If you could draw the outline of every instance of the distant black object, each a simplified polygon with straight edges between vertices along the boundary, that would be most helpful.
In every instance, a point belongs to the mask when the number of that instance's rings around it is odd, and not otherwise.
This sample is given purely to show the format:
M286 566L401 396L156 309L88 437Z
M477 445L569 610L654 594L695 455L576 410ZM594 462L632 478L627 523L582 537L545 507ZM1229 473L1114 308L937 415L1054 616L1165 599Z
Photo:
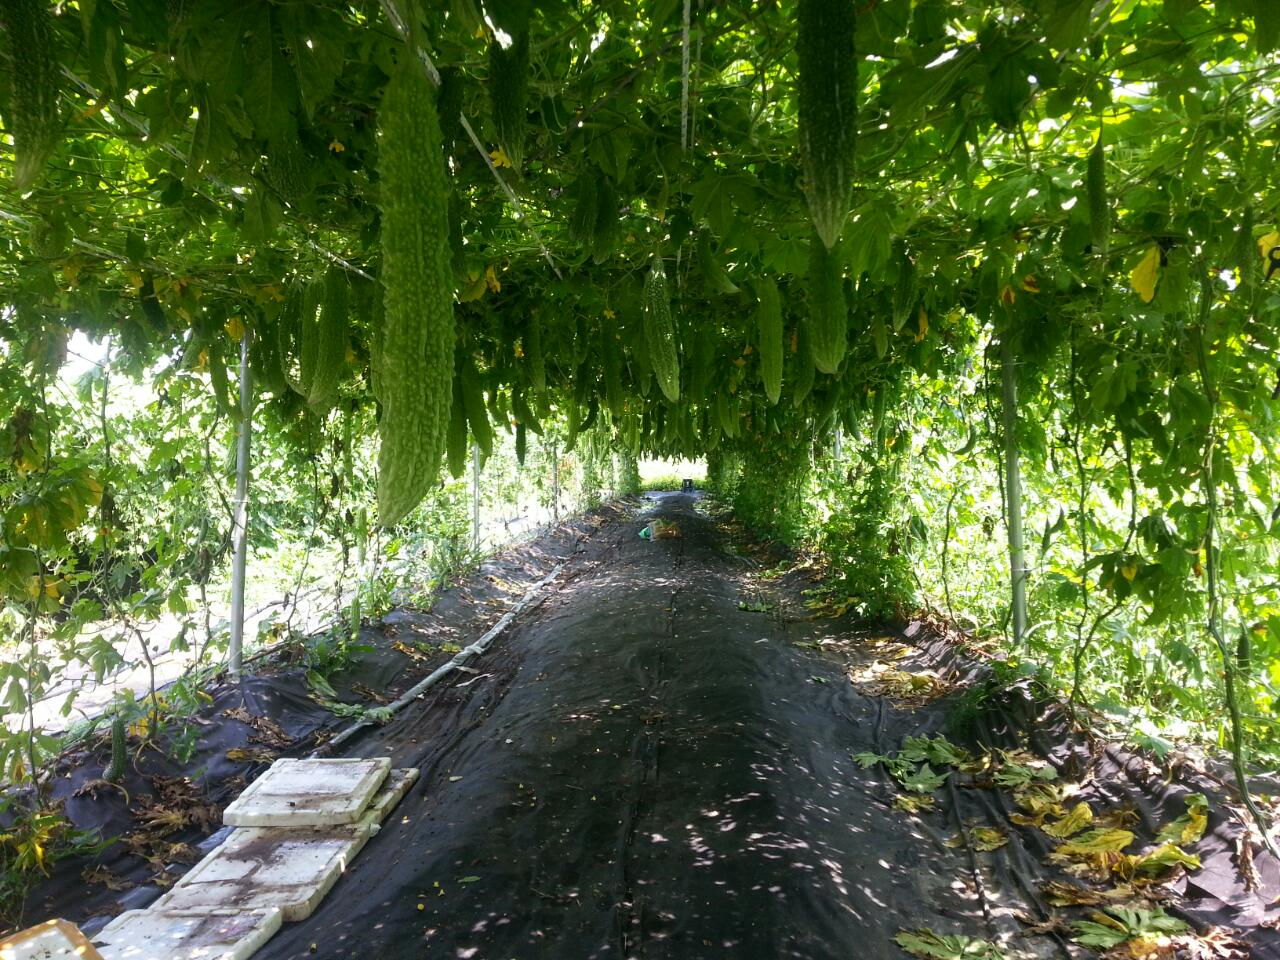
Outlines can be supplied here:
M682 481L681 492L692 492L694 489L694 484L692 478L684 478Z

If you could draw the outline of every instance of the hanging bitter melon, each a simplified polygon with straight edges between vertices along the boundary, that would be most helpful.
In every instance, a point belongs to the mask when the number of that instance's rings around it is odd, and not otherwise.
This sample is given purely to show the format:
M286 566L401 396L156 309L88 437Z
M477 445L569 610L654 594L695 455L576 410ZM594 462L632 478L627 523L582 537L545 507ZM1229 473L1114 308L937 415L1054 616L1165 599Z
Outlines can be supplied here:
M314 323L314 342L311 374L306 397L309 406L318 412L327 412L337 400L348 347L349 285L345 271L336 265L330 265L323 280L318 316L303 318Z
M663 394L673 403L678 402L680 395L680 379L679 356L667 280L661 258L655 257L645 281L644 289L645 339L649 361Z
M573 190L574 206L569 223L570 236L587 251L593 250L597 220L599 216L597 171L587 170L579 178Z
M801 324L798 335L798 348L792 359L791 395L793 406L800 407L813 389L816 374L811 347L811 334L808 324Z
M757 316L758 337L757 345L760 362L760 372L766 395L771 405L777 403L780 397L783 363L783 321L780 299L776 284L771 277L761 277L755 286L758 299Z
M824 247L833 248L847 219L853 181L858 79L855 49L856 6L852 0L798 0L798 118L805 191L812 221Z
M593 260L597 265L605 262L615 251L617 239L618 213L619 200L613 181L607 176L602 176L596 195L596 211L592 238Z
M485 403L482 378L472 359L465 356L461 362L459 379L464 410L473 438L486 458L492 455L493 441L493 434Z
M461 376L456 374L453 381L449 428L446 440L446 457L449 473L455 478L461 478L466 470L469 434L462 392Z
M546 389L546 367L542 341L543 335L541 318L536 314L529 317L522 343L524 358L528 365L528 382L535 395L542 395Z
M616 333L612 326L606 321L600 329L602 367L605 386L606 402L611 416L615 421L622 416L624 397L621 379L621 346L618 342Z
M60 139L59 97L62 77L56 44L57 38L48 0L6 0L0 7L0 17L8 37L9 99L5 107L5 125L13 141L14 164L12 182L16 193L24 193L34 186Z
M379 375L380 392L378 501L380 522L386 527L400 520L420 501L436 479L449 422L454 362L453 279L447 242L449 190L433 87L415 57L407 57L386 88L379 112L380 140L378 162L381 217L382 279L384 291L384 320Z
M809 345L814 365L818 371L828 374L836 373L847 349L848 311L843 289L839 259L828 249L819 238L815 237L810 244L809 279Z
M117 712L113 717L111 725L110 762L104 773L103 778L112 783L118 783L123 779L126 772L127 754L127 732L126 723L123 715Z
M489 47L489 89L492 112L498 141L515 171L521 170L527 122L526 99L529 69L529 40L527 31L519 31L512 40L511 45L505 48L495 39Z
M1107 193L1103 132L1100 127L1095 144L1088 155L1086 175L1086 186L1090 226L1091 246L1094 254L1105 259L1109 244L1110 222L1110 212Z

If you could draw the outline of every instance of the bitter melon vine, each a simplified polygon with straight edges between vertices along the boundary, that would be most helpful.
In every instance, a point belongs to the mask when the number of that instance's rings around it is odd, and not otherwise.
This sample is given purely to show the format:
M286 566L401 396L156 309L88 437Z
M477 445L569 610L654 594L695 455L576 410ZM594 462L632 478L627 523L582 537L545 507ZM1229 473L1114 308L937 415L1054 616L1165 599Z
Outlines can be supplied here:
M24 192L33 186L58 143L60 129L58 105L61 76L56 47L56 37L47 0L6 0L0 14L7 32L10 69L9 85L9 101L6 107L6 125L13 140L15 161L12 183L19 192Z
M415 58L408 56L385 89L379 113L380 140L378 162L381 219L382 279L384 290L384 326L379 373L381 416L379 420L378 499L380 522L385 526L399 521L419 502L437 478L451 407L455 328L452 299L453 280L447 242L449 192L434 90Z
M830 0L798 0L798 101L800 144L806 194L812 222L823 244L829 249L835 245L847 217L852 190L856 124L857 64L855 57L856 8L854 2Z
M835 375L845 354L847 346L848 313L843 291L840 264L837 257L816 237L810 245L809 278L809 344L814 365L819 372Z
M758 300L757 316L758 334L758 348L761 377L769 403L776 404L780 397L783 362L783 321L779 295L775 282L769 277L763 277L756 285Z
M521 31L514 37L510 46L504 49L496 39L491 43L489 62L490 67L489 88L494 122L498 141L514 169L521 170L527 121L526 114L526 96L529 66L529 40L527 31Z
M649 362L663 393L671 403L679 402L680 394L680 381L679 358L666 275L661 259L655 257L645 281L644 290L645 337Z

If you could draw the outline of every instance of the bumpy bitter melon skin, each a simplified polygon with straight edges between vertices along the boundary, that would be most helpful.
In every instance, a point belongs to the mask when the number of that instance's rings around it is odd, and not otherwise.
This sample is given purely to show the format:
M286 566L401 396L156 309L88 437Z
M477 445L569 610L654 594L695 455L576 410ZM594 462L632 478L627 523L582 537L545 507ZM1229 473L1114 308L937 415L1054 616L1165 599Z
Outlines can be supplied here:
M10 98L5 107L6 126L12 137L15 162L12 183L17 192L24 193L34 186L60 139L59 100L61 73L56 46L56 36L49 0L6 0L0 7L0 19L7 33L10 69L9 86Z
M542 324L540 316L534 315L529 317L522 343L524 358L528 364L528 382L535 395L542 395L546 389L546 366L542 343Z
M344 270L332 264L327 271L324 280L319 314L316 320L313 368L307 399L308 405L319 412L327 412L337 400L342 375L346 362L349 303L349 284Z
M854 0L798 0L798 107L801 156L805 183L805 191L814 227L826 248L834 247L846 220L852 192L856 127L857 66L855 40L856 12Z
M791 390L792 402L795 407L799 408L813 389L816 373L812 355L810 330L808 325L801 324L798 337L798 349L792 360L793 373Z
M892 298L892 325L895 332L900 331L907 321L914 316L917 297L917 284L914 265L907 254L905 245L898 241L895 245L895 257L898 273L894 284Z
M598 191L598 173L592 169L581 176L573 189L574 207L569 224L570 236L586 250L592 250L594 245L596 225L599 214Z
M493 434L485 404L482 378L471 357L466 357L460 366L459 377L464 410L473 438L486 458L492 455Z
M596 194L596 207L592 241L593 252L593 261L597 264L604 263L615 252L618 221L618 197L612 179L603 175Z
M1086 186L1090 225L1091 244L1094 254L1105 257L1109 244L1110 222L1110 213L1107 192L1105 162L1105 150L1102 130L1099 130L1096 142L1087 159Z
M490 68L489 87L493 116L498 141L516 171L521 169L527 122L526 98L529 69L529 41L527 31L521 31L513 39L510 47L504 49L495 39L489 47L489 64Z
M615 422L622 416L624 396L621 378L621 369L622 363L621 346L618 342L616 332L611 326L605 325L600 329L602 371L605 387L606 403L611 416Z
M780 298L775 282L770 277L762 277L755 287L759 301L757 309L758 345L761 377L769 403L776 404L780 398L783 363L783 321Z
M839 261L817 237L810 243L809 279L809 343L814 365L818 371L828 374L836 373L847 349L848 311L844 295Z
M680 380L679 357L666 275L661 259L655 257L645 280L644 291L644 330L649 362L665 397L672 403L678 402L680 397Z
M420 501L436 480L448 428L452 394L454 340L453 281L447 240L449 187L433 88L415 58L407 57L384 91L379 114L380 141L378 163L380 186L382 273L384 312L379 381L380 391L378 504L380 522L387 527L399 521Z
M111 728L111 747L110 762L104 773L104 779L116 784L122 780L126 772L127 752L127 732L124 717L117 713L113 718Z
M261 165L262 178L281 200L293 207L297 207L310 189L310 172L305 154L296 141L288 138L279 138L268 143L266 160Z
M461 478L465 472L467 463L468 433L467 421L462 393L461 375L455 375L453 382L449 427L446 442L446 456L449 473L455 478Z

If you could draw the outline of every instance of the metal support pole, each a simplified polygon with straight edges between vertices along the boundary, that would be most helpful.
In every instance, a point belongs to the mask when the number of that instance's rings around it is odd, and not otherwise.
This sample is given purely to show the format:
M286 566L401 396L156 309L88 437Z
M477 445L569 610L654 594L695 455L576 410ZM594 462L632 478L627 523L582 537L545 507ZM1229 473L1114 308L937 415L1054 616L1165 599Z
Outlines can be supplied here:
M473 549L478 556L480 550L480 453L478 444L472 443L472 509Z
M240 418L237 441L237 465L232 537L234 551L232 577L231 616L231 632L228 668L231 676L237 678L241 675L245 611L245 583L247 560L248 487L250 476L250 440L252 428L253 391L249 364L249 345L251 334L247 331L242 335L239 375Z
M1015 643L1022 644L1026 631L1026 582L1027 572L1024 549L1020 460L1017 438L1018 426L1016 364L1011 343L1007 335L1002 337L1001 350L1002 393L1002 422L1004 438L1005 486L1011 591L1011 621Z
M552 462L553 518L557 523L559 519L560 486L559 479L559 463L557 445L553 440L551 449L552 451Z
M834 446L833 450L835 462L841 462L843 455L843 441L842 426L837 426L835 430L834 439Z

